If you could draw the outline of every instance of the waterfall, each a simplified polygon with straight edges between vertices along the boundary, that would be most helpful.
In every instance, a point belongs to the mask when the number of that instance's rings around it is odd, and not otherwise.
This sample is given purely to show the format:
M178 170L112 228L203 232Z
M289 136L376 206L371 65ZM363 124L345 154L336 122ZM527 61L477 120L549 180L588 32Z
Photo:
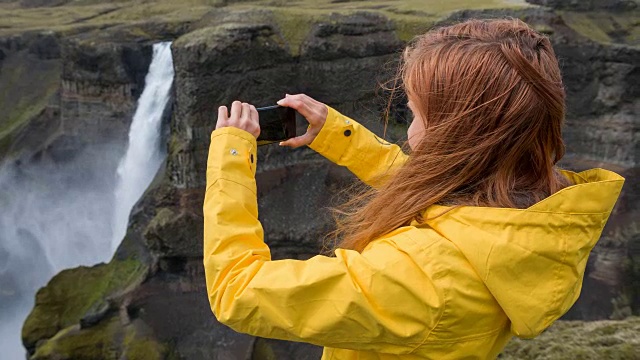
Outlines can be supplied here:
M129 144L125 154L120 160L122 149L119 143L89 146L66 163L43 161L36 163L0 164L0 347L3 359L20 359L25 357L20 337L22 324L33 306L36 291L54 275L63 269L109 261L125 233L130 210L154 177L164 156L160 141L161 118L169 99L173 78L173 66L169 43L154 44L153 57L146 80L145 88L140 98L129 134Z
M160 136L162 115L168 102L173 81L174 73L170 43L154 44L153 53L153 59L146 80L145 88L139 100L138 106L130 128L128 148L117 169L118 178L115 193L115 203L113 227L112 250L115 251L126 233L130 211L151 182L163 160L164 156L160 147Z

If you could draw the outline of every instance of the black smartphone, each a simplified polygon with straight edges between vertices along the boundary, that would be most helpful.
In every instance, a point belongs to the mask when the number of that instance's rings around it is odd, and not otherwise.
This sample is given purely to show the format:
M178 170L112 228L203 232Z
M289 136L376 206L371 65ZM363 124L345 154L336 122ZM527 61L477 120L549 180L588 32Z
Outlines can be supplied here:
M295 110L292 108L276 105L256 109L259 114L260 135L257 139L258 146L286 140L296 136L296 121Z

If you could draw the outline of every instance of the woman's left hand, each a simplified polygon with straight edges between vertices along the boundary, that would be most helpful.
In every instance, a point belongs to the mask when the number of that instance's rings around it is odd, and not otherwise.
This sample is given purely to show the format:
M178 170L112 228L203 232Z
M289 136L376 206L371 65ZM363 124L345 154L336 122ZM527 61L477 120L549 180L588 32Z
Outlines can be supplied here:
M255 106L238 101L234 101L231 106L231 112L230 116L225 105L218 108L218 117L216 125L216 129L227 127L235 127L248 132L257 138L260 133L259 120L259 116Z

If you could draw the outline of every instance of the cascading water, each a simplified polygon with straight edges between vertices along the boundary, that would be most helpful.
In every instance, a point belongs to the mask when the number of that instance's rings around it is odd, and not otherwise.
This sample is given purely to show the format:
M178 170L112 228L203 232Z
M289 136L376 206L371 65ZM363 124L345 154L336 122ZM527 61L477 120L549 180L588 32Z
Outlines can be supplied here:
M162 115L169 99L174 75L173 61L170 47L170 43L155 44L153 58L146 80L145 88L139 100L138 107L134 116L129 135L129 143L126 153L117 169L118 178L115 193L115 203L113 227L112 248L114 252L126 233L129 215L132 208L149 185L156 173L163 160L164 155L161 151L160 144L160 136Z
M173 81L173 66L169 43L159 43L153 47L153 58L130 130L128 147L116 170L117 158L122 152L113 145L89 147L69 161L62 164L44 161L31 164L0 164L0 346L2 359L24 359L24 352L20 337L22 324L32 307L36 290L62 269L108 261L125 234L129 215L132 207L148 186L161 164L164 154L160 142L161 121Z

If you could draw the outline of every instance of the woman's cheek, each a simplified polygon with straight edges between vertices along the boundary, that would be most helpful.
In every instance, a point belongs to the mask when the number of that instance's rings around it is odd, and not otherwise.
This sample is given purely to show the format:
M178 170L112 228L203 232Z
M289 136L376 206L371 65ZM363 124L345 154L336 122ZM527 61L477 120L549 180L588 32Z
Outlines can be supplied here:
M410 148L413 150L415 146L419 142L419 138L417 126L420 121L419 120L419 119L414 118L409 127L407 131L408 140Z

